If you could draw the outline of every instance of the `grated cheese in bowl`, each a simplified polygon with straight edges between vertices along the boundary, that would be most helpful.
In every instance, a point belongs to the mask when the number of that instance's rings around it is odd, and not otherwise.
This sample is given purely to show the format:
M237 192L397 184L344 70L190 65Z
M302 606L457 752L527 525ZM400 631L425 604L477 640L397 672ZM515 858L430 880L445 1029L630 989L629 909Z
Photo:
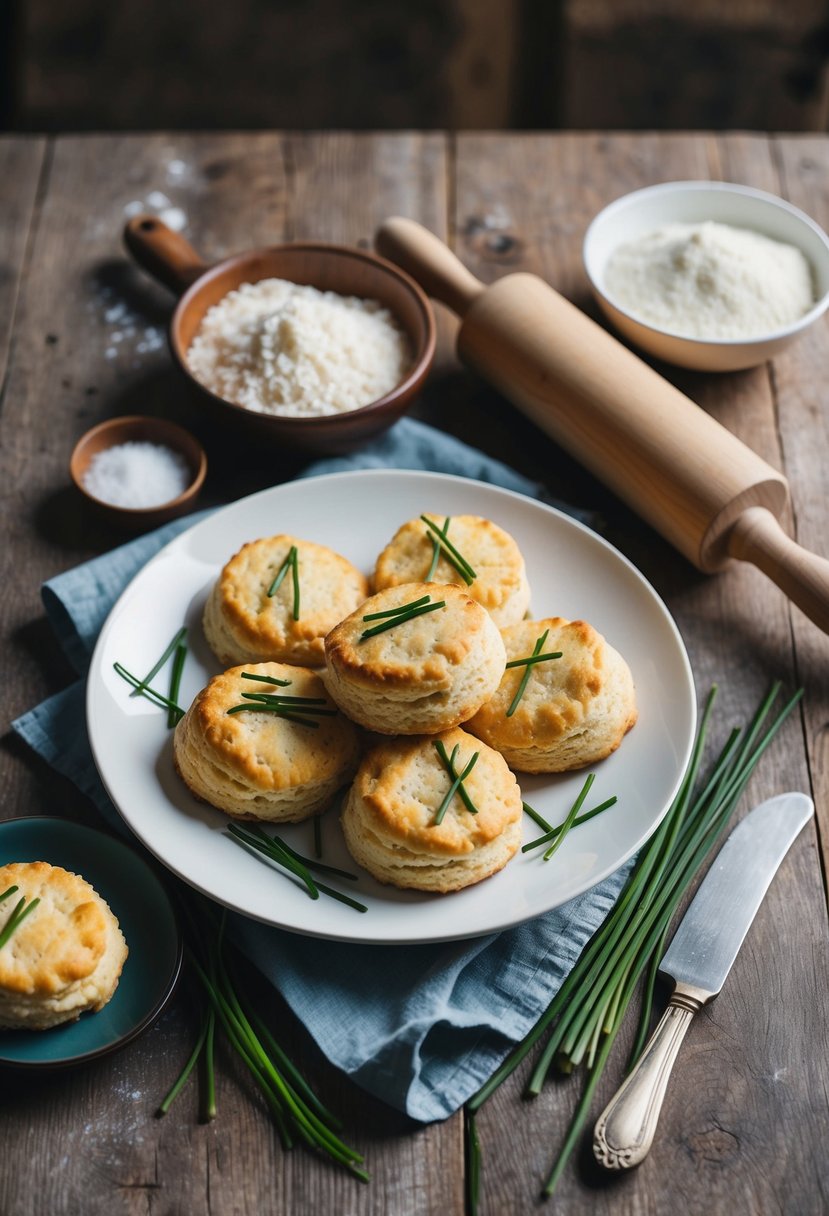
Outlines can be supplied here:
M355 410L380 398L402 381L412 363L408 339L391 313L378 301L349 297L276 278L240 285L207 311L186 355L190 373L204 386L221 397L255 412L292 417L326 416Z

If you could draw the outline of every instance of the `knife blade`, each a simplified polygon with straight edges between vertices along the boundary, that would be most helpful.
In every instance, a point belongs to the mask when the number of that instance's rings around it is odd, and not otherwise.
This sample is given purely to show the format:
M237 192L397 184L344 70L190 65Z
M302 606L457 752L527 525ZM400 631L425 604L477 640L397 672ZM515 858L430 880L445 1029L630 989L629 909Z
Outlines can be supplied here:
M640 1164L651 1147L671 1071L686 1032L695 1013L720 992L770 884L790 846L814 812L813 801L803 793L791 792L769 799L750 812L730 834L700 886L660 963L660 972L674 981L674 991L665 1013L631 1073L600 1116L594 1131L593 1149L596 1159L608 1169L623 1170Z

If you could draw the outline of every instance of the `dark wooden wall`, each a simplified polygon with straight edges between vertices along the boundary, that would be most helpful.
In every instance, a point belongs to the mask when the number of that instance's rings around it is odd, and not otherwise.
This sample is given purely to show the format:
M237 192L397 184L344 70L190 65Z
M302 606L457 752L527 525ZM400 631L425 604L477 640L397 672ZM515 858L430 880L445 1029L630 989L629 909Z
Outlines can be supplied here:
M0 0L0 122L7 128L26 130L182 128L585 128L680 128L684 127L824 130L829 124L829 3L825 0L610 0L230 0Z

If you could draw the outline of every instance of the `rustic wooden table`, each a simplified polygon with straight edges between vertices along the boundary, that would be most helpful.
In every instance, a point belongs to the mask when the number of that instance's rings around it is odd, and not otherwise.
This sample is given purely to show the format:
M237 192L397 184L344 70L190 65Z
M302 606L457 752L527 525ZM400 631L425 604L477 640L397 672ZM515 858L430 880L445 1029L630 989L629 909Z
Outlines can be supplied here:
M72 675L52 640L38 600L41 581L121 541L90 517L68 484L68 457L78 435L105 416L134 412L170 414L196 429L207 445L211 466L206 501L223 502L281 480L294 471L275 454L230 443L203 423L172 366L162 337L172 300L126 263L119 239L125 216L140 208L179 208L191 239L213 258L255 244L314 237L369 245L377 223L390 212L414 216L448 240L474 272L488 281L516 267L538 272L591 312L578 250L587 221L606 201L658 180L710 177L742 182L782 194L829 228L829 138L734 135L152 135L0 140L0 474L5 540L2 549L3 723L69 682ZM453 363L451 320L443 314L437 368L418 415L501 457L571 501L600 508L609 538L636 562L668 601L688 646L699 692L720 685L718 737L748 714L774 678L807 696L754 777L744 807L787 788L811 791L819 814L782 865L721 998L698 1018L680 1058L652 1156L632 1177L599 1177L584 1150L568 1169L554 1201L557 1212L627 1214L665 1211L816 1214L829 1208L829 1061L825 1009L829 972L825 874L829 820L829 647L826 639L753 568L736 566L714 579L700 575L501 400ZM189 1090L162 1122L153 1112L188 1050L192 1029L180 996L154 1029L122 1052L86 1068L48 1075L0 1074L0 1213L32 1213L378 1213L395 1216L463 1211L463 1115L429 1128L411 1125L335 1073L285 1011L276 1010L281 1031L367 1156L372 1182L364 1187L301 1150L284 1156L264 1109L232 1066L222 1060L216 1122L201 1126ZM666 374L788 476L792 489L792 528L807 547L826 553L829 331L825 319L771 366L723 377ZM530 1212L576 1098L579 1083L553 1084L532 1104L522 1104L520 1075L500 1090L478 1117L484 1158L483 1213ZM6 733L0 755L2 817L55 812L95 823L90 806ZM619 1081L621 1050L604 1078L602 1101Z

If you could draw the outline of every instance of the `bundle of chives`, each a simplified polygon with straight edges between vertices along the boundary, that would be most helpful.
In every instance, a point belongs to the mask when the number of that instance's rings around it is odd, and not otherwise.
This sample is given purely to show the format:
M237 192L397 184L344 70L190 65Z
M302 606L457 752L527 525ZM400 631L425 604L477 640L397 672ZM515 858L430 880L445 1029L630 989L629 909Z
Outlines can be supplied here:
M292 1148L296 1138L323 1153L361 1180L368 1181L362 1156L340 1139L340 1122L323 1104L255 1012L248 1007L233 981L225 938L225 913L218 919L206 901L190 894L182 904L188 926L188 956L201 982L206 1000L200 1033L194 1049L179 1076L159 1108L159 1115L165 1114L184 1086L200 1056L204 1059L206 1084L205 1117L212 1118L216 1115L214 1055L214 1038L217 1025L223 1030L230 1044L251 1074L272 1113L284 1148Z
M526 1092L529 1097L539 1094L553 1064L565 1074L584 1061L588 1072L587 1081L560 1152L547 1178L542 1194L551 1196L588 1117L591 1100L641 974L647 972L641 1019L630 1063L636 1062L647 1035L657 970L670 923L680 901L719 839L760 758L803 693L795 693L766 728L765 724L781 685L775 684L744 731L734 729L701 787L696 789L702 754L716 689L709 694L689 766L674 802L649 842L644 846L614 908L592 938L538 1023L467 1105L467 1136L477 1144L474 1116L486 1099L501 1085L544 1037L549 1036L531 1075ZM468 1211L476 1212L477 1185L471 1177L467 1191Z

